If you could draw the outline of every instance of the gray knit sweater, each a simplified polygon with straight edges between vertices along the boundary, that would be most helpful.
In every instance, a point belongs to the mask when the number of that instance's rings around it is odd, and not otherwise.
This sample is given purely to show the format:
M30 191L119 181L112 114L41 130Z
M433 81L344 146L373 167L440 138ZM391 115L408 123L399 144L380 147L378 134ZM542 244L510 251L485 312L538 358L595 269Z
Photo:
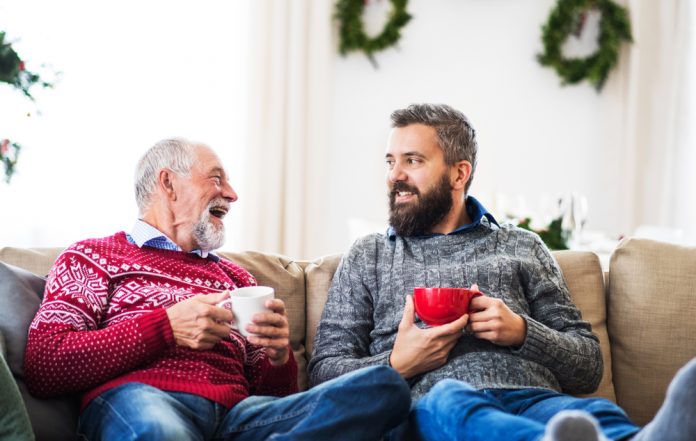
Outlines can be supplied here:
M604 368L598 341L572 301L559 267L537 235L510 225L501 226L481 224L460 234L425 237L398 237L391 239L382 234L373 234L358 240L343 258L334 277L316 337L313 355L309 365L310 382L315 385L359 368L388 362L405 304L405 296L412 293L414 287L467 287L476 282L484 294L504 300L508 307L527 321L527 335L524 344L518 348L502 347L467 334L462 335L444 366L410 379L412 394L417 399L439 381L448 378L461 380L476 388L543 388L572 393L588 393L597 389Z

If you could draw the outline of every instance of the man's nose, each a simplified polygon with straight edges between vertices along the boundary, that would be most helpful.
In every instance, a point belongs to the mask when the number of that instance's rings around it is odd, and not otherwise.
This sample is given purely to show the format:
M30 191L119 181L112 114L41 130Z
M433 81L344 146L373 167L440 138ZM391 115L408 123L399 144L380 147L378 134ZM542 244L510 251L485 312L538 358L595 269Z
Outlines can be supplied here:
M398 164L394 164L392 168L390 169L388 173L388 177L389 181L393 183L406 180L407 177L403 170Z
M231 202L235 202L238 198L237 194L230 184L226 181L224 181L222 188L222 197L226 199Z

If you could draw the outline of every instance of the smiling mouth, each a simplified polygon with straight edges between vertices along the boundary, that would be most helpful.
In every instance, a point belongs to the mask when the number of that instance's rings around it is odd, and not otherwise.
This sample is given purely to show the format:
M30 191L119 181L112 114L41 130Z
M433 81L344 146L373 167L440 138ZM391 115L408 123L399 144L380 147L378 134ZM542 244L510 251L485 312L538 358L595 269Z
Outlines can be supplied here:
M228 207L216 206L209 209L209 213L214 217L222 220L228 212Z
M394 201L397 203L405 202L415 197L415 193L408 191L395 191L394 194Z

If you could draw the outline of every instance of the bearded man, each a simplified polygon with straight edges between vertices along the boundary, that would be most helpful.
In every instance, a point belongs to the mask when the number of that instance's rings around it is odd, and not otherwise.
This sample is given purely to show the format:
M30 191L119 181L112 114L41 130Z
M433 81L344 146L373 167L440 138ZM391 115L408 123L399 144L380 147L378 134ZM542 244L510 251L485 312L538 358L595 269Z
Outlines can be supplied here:
M510 225L500 225L468 191L476 166L477 143L474 130L463 113L444 105L417 104L394 112L386 156L390 227L385 234L373 234L358 240L341 261L334 278L316 336L313 356L309 364L310 382L315 385L366 366L391 365L410 383L413 403L408 421L389 434L388 439L495 441L526 441L669 440L688 441L696 434L694 419L687 416L696 411L696 361L692 361L675 379L662 411L643 432L614 403L600 398L582 399L567 394L591 393L598 387L603 371L599 343L573 303L557 263L537 235ZM471 301L471 312L446 325L428 328L414 316L413 287L469 287L484 293Z
M410 399L408 385L393 369L382 366L366 369L303 393L297 393L297 365L289 346L289 328L282 299L268 300L265 305L271 312L256 314L246 330L254 334L246 338L231 326L233 312L215 305L229 297L226 290L257 284L250 272L212 252L224 243L224 218L237 196L217 155L208 146L179 139L158 141L141 159L136 169L135 190L140 217L130 233L120 232L110 237L83 240L69 247L58 258L47 279L44 300L30 328L25 358L26 383L34 396L47 397L69 393L80 393L82 408L78 430L81 439L98 440L142 439L151 440L296 440L313 439L364 440L378 439L387 429L400 423L408 413ZM344 400L348 390L359 395L352 401Z

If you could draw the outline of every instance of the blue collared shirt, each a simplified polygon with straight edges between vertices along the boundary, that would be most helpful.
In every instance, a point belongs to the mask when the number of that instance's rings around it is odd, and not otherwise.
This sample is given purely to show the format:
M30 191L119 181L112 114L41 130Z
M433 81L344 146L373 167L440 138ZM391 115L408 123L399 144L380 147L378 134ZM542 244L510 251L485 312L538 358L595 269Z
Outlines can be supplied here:
M499 225L495 219L478 200L471 196L467 196L466 203L466 207L467 213L472 221L470 224L463 225L448 234L449 235L458 234L474 228L482 224L489 227L493 224L497 227L499 227ZM395 240L397 236L396 232L393 227L390 226L387 231L387 234L390 240ZM416 237L431 237L445 234L439 233L432 233L419 235Z
M125 234L128 241L140 247L146 246L159 249L178 251L183 251L180 247L164 234L157 229L141 219L138 219L135 224L130 234ZM202 258L209 258L215 262L219 261L219 257L213 252L208 252L197 249L190 252Z

